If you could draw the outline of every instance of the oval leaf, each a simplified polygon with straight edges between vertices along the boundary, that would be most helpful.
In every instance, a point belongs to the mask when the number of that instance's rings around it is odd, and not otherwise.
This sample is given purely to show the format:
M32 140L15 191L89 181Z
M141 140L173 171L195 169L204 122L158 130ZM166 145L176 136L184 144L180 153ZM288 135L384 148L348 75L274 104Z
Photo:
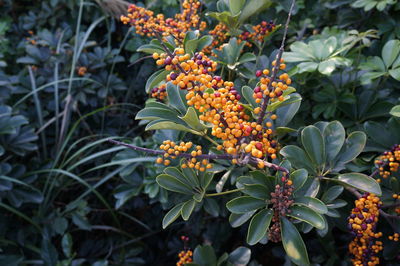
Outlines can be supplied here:
M272 220L273 212L271 209L265 210L266 209L262 210L253 217L249 225L248 230L247 239L247 243L250 245L254 245L260 241L265 235L267 231L271 221Z
M281 217L281 232L282 242L286 253L292 262L298 265L310 265L306 248L300 234L294 225L288 220L284 217Z
M230 212L239 214L249 212L266 206L266 202L262 200L258 199L248 196L243 196L230 200L226 205Z
M325 143L321 133L317 127L313 126L306 126L308 127L304 128L301 134L301 140L304 147L311 160L315 165L320 166L324 164L326 156L325 151Z
M372 193L378 196L381 196L382 192L379 183L374 179L364 174L360 173L346 173L338 176L336 180L340 182L348 185L355 188L363 191Z

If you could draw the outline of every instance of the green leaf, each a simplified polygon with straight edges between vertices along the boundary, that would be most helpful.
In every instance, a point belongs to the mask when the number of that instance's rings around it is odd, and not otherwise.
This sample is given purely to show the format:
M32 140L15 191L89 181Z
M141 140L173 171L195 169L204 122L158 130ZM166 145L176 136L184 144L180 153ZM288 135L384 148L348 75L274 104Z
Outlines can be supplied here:
M196 135L203 135L203 133L201 132L196 131L181 124L178 124L170 121L164 120L155 120L153 121L152 121L147 125L145 129L146 131L153 130L165 129L176 130L180 131L189 132Z
M326 75L330 75L335 69L335 63L331 60L326 60L318 64L318 70L321 74Z
M239 23L242 23L251 17L272 5L272 1L268 0L249 0L245 6L240 14L239 21Z
M396 117L400 117L400 105L397 105L393 107L390 112L391 115Z
M400 81L400 67L395 69L390 69L389 72L390 76L395 79L399 81Z
M158 53L160 54L165 52L162 46L153 42L153 43L143 45L138 48L137 51L138 52L148 53L149 54Z
M165 229L167 227L179 217L181 213L181 210L183 203L180 203L175 206L165 215L163 219L162 224L163 229Z
M179 124L186 125L179 117L178 119L178 113L175 111L171 109L160 108L150 107L146 107L137 113L136 118L138 120L154 120L161 119L171 121Z
M301 101L296 101L292 103L277 109L276 114L278 117L276 121L276 127L283 127L287 125L293 118L299 109L301 104Z
M308 175L308 174L307 170L303 169L298 169L290 174L289 178L292 180L295 190L293 191L296 191L302 187L305 183L307 179Z
M216 265L217 259L214 250L211 246L208 245L200 246L201 245L197 246L193 253L193 259L195 263L204 266L209 266Z
M157 86L163 81L167 78L166 77L170 71L164 70L165 69L160 69L154 73L148 78L146 82L145 89L146 93L150 93L151 89L152 89Z
M257 57L252 53L248 52L245 53L240 57L238 62L241 64L248 62L255 61Z
M332 209L339 208L343 207L347 205L347 202L345 200L339 199L337 199L332 202L328 204L327 203L327 207Z
M254 108L258 106L258 105L253 97L253 93L254 93L252 89L248 86L243 86L242 89L242 94L243 96L250 105Z
M366 142L366 136L364 132L359 131L355 131L350 134L346 140L344 145L337 158L338 162L346 163L351 161L354 159L361 153L365 146Z
M73 244L71 235L68 233L66 233L62 238L61 244L64 255L68 258L71 256L72 252L72 244Z
M248 229L247 238L247 243L250 245L254 245L260 241L265 235L269 227L273 215L273 211L270 209L267 210L265 209L259 212L255 215L254 216L250 222Z
M258 199L265 200L270 199L270 195L271 191L266 186L259 184L246 184L243 189L242 192L248 195Z
M345 132L344 128L341 123L337 121L332 121L334 122L331 122L325 127L323 131L324 143L325 143L327 160L329 162L333 161L340 151L344 143L345 139Z
M182 172L186 179L188 180L192 187L196 187L200 186L200 182L198 177L195 171L191 168L187 167L188 168L182 168Z
M212 44L213 38L213 37L209 35L204 35L206 36L202 36L198 41L197 46L197 50L200 51L204 49L206 47Z
M232 15L237 15L242 9L246 1L247 0L229 0L229 8Z
M337 179L332 179L348 185L357 189L367 192L373 193L378 196L382 196L382 192L379 183L374 179L364 174L360 173L344 173L346 174L341 174L337 176Z
M387 42L382 49L382 58L386 66L389 68L399 55L400 51L400 41L398 40L391 40Z
M300 148L294 145L288 145L281 149L280 154L290 161L293 167L298 169L303 168L305 168L308 172L312 173L316 173L313 166L311 161L308 156L303 149Z
M300 234L294 225L288 220L284 217L281 217L281 230L282 242L287 255L294 264L301 265L310 265L306 248Z
M325 145L324 140L321 133L317 127L313 126L308 126L302 130L301 137L302 143L304 147L312 162L316 164L318 166L322 166L325 162L326 155L325 152Z
M300 205L293 205L290 207L291 213L287 215L298 220L305 222L317 228L318 229L322 230L324 229L326 225L324 220L322 216L312 209L308 207ZM327 213L327 208L326 211Z
M176 178L180 181L185 184L189 187L193 187L191 188L198 186L198 180L193 180L183 173L176 167L168 167L164 169L164 173L168 175L172 176Z
M229 222L233 228L239 227L240 226L247 222L253 215L256 211L257 210L255 210L241 214L231 213L229 217Z
M330 187L322 196L321 200L326 203L329 203L336 199L343 191L344 187L340 185L337 185Z
M179 180L175 177L166 174L162 174L157 176L156 180L159 185L164 188L168 190L180 193L189 195L193 195L192 189L188 186Z
M323 214L327 213L328 210L326 205L320 200L316 198L299 196L301 197L295 197L295 203L293 204L298 204L306 206L317 212L321 214Z
M188 220L196 205L196 201L192 199L184 203L181 210L181 214L184 221L186 221Z
M207 127L201 123L194 108L193 107L189 107L187 110L187 112L184 117L180 118L184 121L192 128L198 131L203 131L207 129Z
M185 114L187 108L180 95L179 89L177 85L175 85L168 81L166 89L168 97L169 104L173 106L176 109L182 114Z
M265 201L248 196L243 196L230 200L226 205L230 212L239 214L244 213L258 209L266 206L266 202Z
M251 258L251 251L250 249L246 247L240 246L230 253L229 256L228 261L234 265L235 266L243 266L248 264Z

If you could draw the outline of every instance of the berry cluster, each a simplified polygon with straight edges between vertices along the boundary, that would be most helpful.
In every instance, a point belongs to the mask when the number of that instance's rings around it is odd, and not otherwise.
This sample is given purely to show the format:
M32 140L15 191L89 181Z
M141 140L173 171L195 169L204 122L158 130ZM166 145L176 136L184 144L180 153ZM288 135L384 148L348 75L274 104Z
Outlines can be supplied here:
M194 146L192 142L183 142L183 141L178 144L169 140L165 140L161 146L160 144L160 149L165 151L163 157L166 158L170 157L173 159L175 159L183 153L189 157L187 163L182 163L182 168L193 168L202 172L208 169L212 168L212 166L206 158L198 162L198 157L203 154L201 145ZM170 164L170 160L161 158L157 158L156 162L160 164L162 163L166 166Z
M157 61L157 65L162 66L167 70L172 72L167 76L166 81L170 81L181 89L187 91L186 98L188 106L192 106L200 112L199 119L213 126L211 134L223 142L217 148L237 158L233 159L233 164L242 159L241 155L246 154L258 159L275 159L278 147L277 143L273 136L273 120L277 118L275 114L269 114L270 121L266 123L252 120L251 114L240 101L241 97L233 82L225 81L219 76L214 74L218 64L201 52L196 53L192 56L186 54L183 48L178 48L171 52L160 54L156 53L152 56ZM257 103L280 101L284 100L283 93L292 82L287 73L277 76L276 81L271 81L270 70L265 69L256 72L256 76L260 79L259 85L254 90L254 97ZM155 87L151 95L165 97L165 91ZM261 111L261 107L257 107L253 110L256 117ZM264 168L264 163L256 159L259 168ZM285 65L282 59L279 65L279 69L285 69ZM276 62L272 62L274 67Z
M395 233L392 235L387 237L389 238L387 239L397 242L399 241L399 235L400 237L399 233Z
M176 264L177 266L181 266L187 263L189 263L193 262L192 255L193 257L193 252L190 250L184 250L186 251L182 251L177 255L179 256L179 260Z
M379 264L379 258L377 255L383 248L381 241L375 240L383 235L381 232L377 233L375 232L379 215L379 209L382 203L379 198L373 194L365 193L364 195L355 201L355 208L352 209L352 212L348 219L348 228L354 238L349 245L349 250L352 255L352 261L354 266L375 265Z
M392 173L397 171L400 165L400 145L396 144L397 145L394 145L390 151L385 151L375 162L375 163L379 168L379 174L384 178L389 178Z
M271 193L271 197L272 209L274 210L274 214L272 218L272 223L273 223L268 232L268 239L273 242L280 242L281 238L280 217L285 215L290 212L289 208L290 208L294 201L292 198L294 188L292 184L292 180L288 178L286 173L281 177L282 185L277 184L275 187L275 191Z
M121 21L125 24L129 24L135 27L136 33L143 36L146 35L150 37L155 35L155 31L160 33L165 37L172 35L180 42L184 39L186 33L193 28L199 29L201 31L205 30L206 24L204 21L200 21L200 18L198 12L201 6L201 2L194 0L185 0L182 5L182 13L176 14L174 18L165 18L163 14L159 14L155 16L153 11L137 6L133 4L129 6L127 16L121 16Z
M262 42L264 39L266 37L274 30L276 26L273 21L268 22L264 21L261 22L261 23L252 27L253 32L245 31L239 36L238 41L239 43L243 41L249 41L256 42L254 41ZM250 47L252 46L252 42L247 42L246 45Z
M164 84L161 85L157 87L152 88L151 93L151 97L159 100L162 101L167 97L166 86L165 82Z

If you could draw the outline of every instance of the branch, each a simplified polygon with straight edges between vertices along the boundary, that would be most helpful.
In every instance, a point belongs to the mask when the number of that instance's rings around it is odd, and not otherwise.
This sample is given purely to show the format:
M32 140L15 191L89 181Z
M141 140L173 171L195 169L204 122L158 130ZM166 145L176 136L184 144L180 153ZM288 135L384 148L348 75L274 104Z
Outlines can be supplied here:
M111 139L108 139L109 142L118 145L124 146L131 149L147 153L163 155L165 154L165 151L157 150L146 148L141 147L129 144ZM195 156L195 158L202 159L209 159L207 160L217 159L228 160L237 159L238 157L237 155L221 154L220 155L214 154L201 154L203 155L199 155ZM275 164L253 157L251 157L249 162L256 164L261 161L264 163L267 168L269 168L289 174L289 170L285 168ZM181 153L178 155L170 155L173 156L187 158L194 158L191 154L185 153Z
M289 23L291 18L291 14L293 10L295 2L295 0L292 0L291 6L288 14L287 21L286 21L284 33L280 48L276 57L276 63L274 67L272 72L272 76L267 88L268 92L271 88L272 84L275 80L280 66L280 62L284 49ZM257 124L262 124L266 111L268 105L269 97L267 94L264 98L264 99L263 103L261 107L261 112L259 117L257 120Z
M164 151L151 149L140 147L122 142L111 139L107 140L114 144L124 146L129 148L135 150L143 152L148 153L163 155L167 152ZM195 156L195 158L202 159L221 159L230 160L236 157L226 154L216 155L218 154L201 154L203 155L199 155ZM187 158L194 158L191 154L187 153L181 153L178 155L170 155L173 156Z

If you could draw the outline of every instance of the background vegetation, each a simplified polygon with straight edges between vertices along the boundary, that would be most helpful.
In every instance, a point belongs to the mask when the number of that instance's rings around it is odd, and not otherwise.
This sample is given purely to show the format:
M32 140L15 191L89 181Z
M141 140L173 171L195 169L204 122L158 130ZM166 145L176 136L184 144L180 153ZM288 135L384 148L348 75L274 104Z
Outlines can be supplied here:
M136 50L151 39L136 35L118 20L129 4L121 0L50 0L46 1L4 0L0 2L0 132L0 265L142 265L171 265L177 261L177 255L183 247L181 235L190 236L187 245L194 249L198 244L211 243L218 256L245 245L247 227L232 228L227 218L229 213L225 206L230 197L219 200L206 211L194 212L188 222L179 221L162 231L161 218L173 206L166 190L159 187L155 177L163 170L154 164L155 157L109 144L107 139L130 139L138 146L156 148L164 139L176 139L178 132L170 131L145 132L143 125L134 120L136 113L142 109L148 96L145 91L146 80L157 68L153 60ZM289 126L296 129L320 121L341 121L348 134L357 130L365 132L369 137L363 153L345 167L356 172L370 172L378 155L400 141L399 103L400 69L400 2L393 0L348 0L328 1L297 0L289 30L285 58L295 87L302 97L301 107ZM331 265L348 261L347 246L351 238L346 229L346 223L354 198L350 193L342 192L349 204L337 210L331 221L336 226L324 235L312 232L304 236L312 263ZM265 245L251 246L251 265L290 264L281 245L268 243L267 249ZM265 10L250 18L249 23L256 24L263 20L284 24L291 1L276 1ZM273 58L282 38L282 31L276 31L262 50L260 60L245 66L251 70L267 66ZM178 0L159 0L136 3L169 17L180 11ZM382 255L389 265L399 263L399 243L387 242ZM290 133L281 142L298 144L297 133ZM215 1L203 1L205 11L216 11ZM238 69L237 82L243 84L247 69ZM206 16L209 24L216 25L216 20ZM240 176L240 170L231 172L232 176ZM393 191L398 193L400 188L397 175L397 187Z

